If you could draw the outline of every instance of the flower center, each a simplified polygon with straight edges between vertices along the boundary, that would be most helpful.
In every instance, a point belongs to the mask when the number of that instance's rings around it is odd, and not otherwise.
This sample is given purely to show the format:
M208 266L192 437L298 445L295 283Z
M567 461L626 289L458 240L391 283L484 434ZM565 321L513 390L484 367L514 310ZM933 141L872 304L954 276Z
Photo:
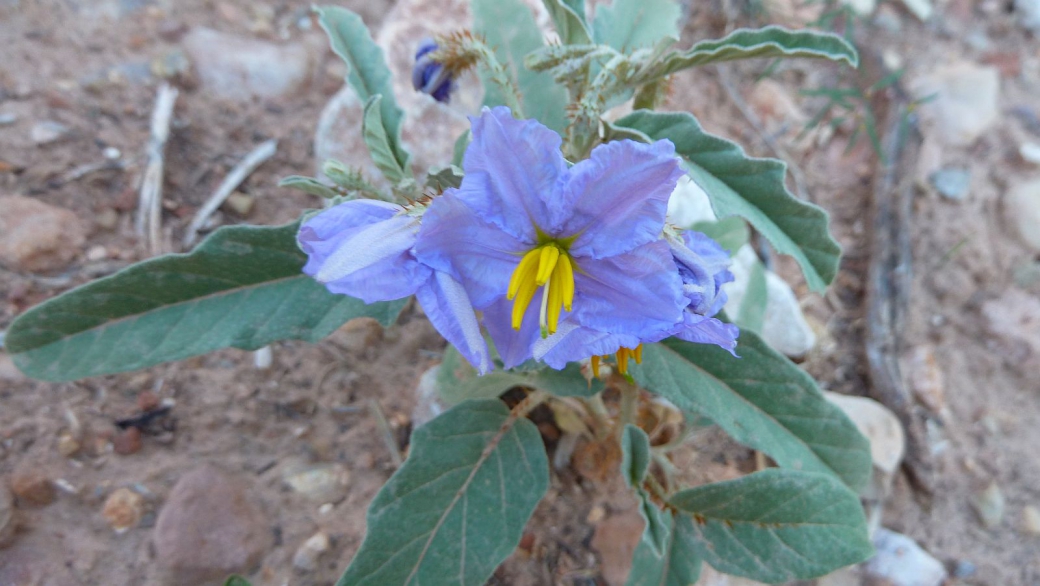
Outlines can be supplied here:
M571 310L575 290L574 279L574 262L565 248L556 242L550 241L539 245L526 253L514 271L509 284L507 299L513 300L512 327L519 331L524 316L537 290L542 287L542 296L539 323L543 337L555 333L558 327L561 309Z

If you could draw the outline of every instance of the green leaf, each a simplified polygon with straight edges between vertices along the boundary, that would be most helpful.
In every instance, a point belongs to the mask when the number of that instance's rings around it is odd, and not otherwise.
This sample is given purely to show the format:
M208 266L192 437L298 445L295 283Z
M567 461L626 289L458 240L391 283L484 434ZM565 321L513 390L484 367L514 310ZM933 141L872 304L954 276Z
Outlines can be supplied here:
M778 26L769 26L759 29L737 29L722 39L701 41L686 51L673 53L665 57L663 76L683 69L713 63L752 58L821 58L839 62L844 62L853 67L858 67L859 60L856 48L838 34L805 29L794 31Z
M309 194L318 196L327 199L331 199L341 195L332 187L324 184L313 178L294 175L285 177L278 183L279 187L287 187L299 190Z
M395 157L393 147L387 134L381 115L381 105L383 98L382 94L377 94L370 97L364 106L362 130L363 138L374 163L391 183L398 184L410 174Z
M524 55L543 47L542 34L529 8L521 0L473 0L471 4L475 32L484 36L490 46L494 47L497 60L510 72L520 92L525 116L536 119L557 132L563 132L567 125L566 112L567 97L565 89L554 82L552 76L546 72L536 72L526 69L523 64ZM485 90L485 105L494 106L507 104L500 89L483 73L482 79Z
M232 575L225 581L224 586L251 586L251 583L246 579L240 576L236 575Z
M647 474L650 461L650 445L648 436L642 429L631 424L626 424L623 430L621 441L622 451L622 462L621 467L628 485L633 488L640 488Z
M631 570L625 586L693 586L699 579L702 561L696 553L692 520L686 516L675 517L666 514L664 522L668 532L662 554L655 551L645 532L634 553Z
M673 506L693 517L694 547L700 556L719 571L770 583L814 578L869 558L873 552L862 507L856 494L829 475L778 469L768 469L739 479L701 486L674 494L670 501Z
M427 176L425 185L428 188L441 192L449 188L458 188L461 184L464 174L463 170L457 166L453 165L449 165L441 168L433 168Z
M678 21L681 15L681 9L678 3L673 0L615 0L609 5L601 4L597 7L593 24L593 36L596 43L606 44L624 53L630 53L635 49L654 45L663 38L679 39Z
M442 400L449 405L454 405L470 399L485 399L498 397L503 393L515 387L528 387L543 390L556 396L567 397L589 397L603 390L604 384L596 378L590 382L585 379L577 363L571 363L565 369L558 371L542 366L539 370L521 371L511 371L497 370L480 377L476 371L458 352L454 347L449 345L446 349L437 377L438 387Z
M61 381L132 370L230 347L252 350L282 339L320 340L352 318L368 316L387 324L393 322L407 300L367 305L357 299L329 293L323 286L301 272L306 258L296 244L297 223L279 227L233 226L218 229L189 254L176 254L151 259L72 290L31 309L14 321L7 332L6 345L16 364L29 376L46 380Z
M591 36L584 18L584 2L581 3L580 14L575 10L576 6L564 0L543 0L543 4L553 20L556 29L562 43L569 45L591 44Z
M694 224L691 229L705 234L717 242L721 247L729 252L731 256L735 253L750 240L750 231L746 223L741 217L731 216L715 221L702 221Z
M721 218L736 215L746 219L781 253L793 256L801 267L810 288L819 292L834 280L839 265L841 249L829 232L829 216L823 209L794 197L785 186L786 165L779 160L750 158L735 143L704 132L698 121L689 113L659 113L642 110L635 112L614 123L641 132L650 140L669 139L675 144L677 152L686 159L685 167L690 176L708 195L717 216Z
M524 526L549 485L549 466L539 431L528 419L511 417L509 410L498 400L467 401L414 431L410 456L376 496L367 513L367 533L359 551L337 586L483 585L498 565L517 548Z
M768 299L768 295L765 266L756 258L749 273L747 288L733 321L742 329L747 329L760 334L764 322Z
M355 91L362 103L366 103L375 95L385 96L379 107L382 124L395 159L402 170L409 168L409 155L402 145L400 137L403 114L394 99L391 73L387 65L382 51L372 38L360 16L345 8L334 6L316 7L320 24L327 34L334 52L344 61L348 68L347 81Z
M374 186L364 179L362 172L358 169L351 169L339 161L329 160L323 164L322 172L339 187L351 191L357 191L374 198L388 200L387 196Z
M690 343L673 338L658 344L643 346L643 364L630 367L637 381L645 388L671 401L680 409L708 417L739 442L768 454L782 467L835 474L856 491L864 487L870 478L872 467L868 441L839 409L826 400L810 376L770 347L755 334L746 330L741 332L737 347L738 359L715 345Z

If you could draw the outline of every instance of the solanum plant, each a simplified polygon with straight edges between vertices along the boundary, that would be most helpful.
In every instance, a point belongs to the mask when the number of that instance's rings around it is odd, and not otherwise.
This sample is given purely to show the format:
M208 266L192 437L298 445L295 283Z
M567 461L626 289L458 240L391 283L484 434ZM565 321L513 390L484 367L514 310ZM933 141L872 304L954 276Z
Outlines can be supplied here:
M872 472L868 444L849 420L823 397L813 380L751 331L728 322L722 312L730 255L707 235L668 222L665 212L678 180L685 175L703 189L722 222L747 221L777 252L795 257L811 289L822 290L836 277L840 253L823 210L793 197L784 184L784 164L747 156L736 144L705 132L691 113L656 111L665 99L670 75L687 68L743 58L810 57L857 65L856 51L838 35L773 27L744 31L677 49L679 7L671 0L615 0L587 20L583 0L543 0L561 42L545 45L529 10L520 0L473 0L475 28L418 42L412 84L435 100L450 100L459 76L475 70L484 82L485 106L438 169L416 170L399 135L404 115L396 104L382 53L356 15L342 8L319 8L320 21L349 70L347 79L365 105L361 133L383 179L376 181L341 161L325 163L327 180L291 176L282 183L327 198L325 209L302 212L300 221L281 227L232 226L219 229L190 253L154 258L66 293L20 315L7 332L6 348L26 374L46 380L68 380L136 369L228 347L254 349L285 339L320 340L349 320L366 315L390 327L412 296L448 343L437 380L447 411L414 431L408 458L370 504L367 536L339 585L482 584L518 544L524 527L549 485L550 468L541 436L526 416L536 405L555 402L590 420L593 433L621 444L621 473L641 503L645 527L628 584L693 584L704 561L721 571L771 583L812 578L866 558L872 551L858 496ZM769 456L778 466L725 482L688 488L677 485L663 450L637 424L638 406L656 395L692 419L711 422L745 445ZM630 99L633 112L608 122L605 111ZM498 397L519 387L526 395L510 407Z

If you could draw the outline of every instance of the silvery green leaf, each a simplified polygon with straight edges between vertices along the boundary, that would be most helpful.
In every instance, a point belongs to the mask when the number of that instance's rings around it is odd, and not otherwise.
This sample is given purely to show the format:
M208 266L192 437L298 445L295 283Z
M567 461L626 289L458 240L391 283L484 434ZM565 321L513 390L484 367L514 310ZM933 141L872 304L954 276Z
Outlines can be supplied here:
M384 98L380 93L371 96L364 105L362 131L364 141L375 164L389 181L395 185L400 183L411 175L410 170L402 166L396 158L382 118L381 102Z
M651 456L650 443L647 434L637 426L626 424L621 435L622 457L621 470L626 482L635 492L640 501L640 513L645 523L645 527L642 539L648 543L656 555L661 556L666 551L670 528L669 515L655 504L646 490L642 486L648 472Z
M426 187L441 192L449 188L458 188L461 184L464 174L462 169L454 165L449 165L442 168L437 168L431 169L426 179Z
M696 552L691 517L664 515L663 520L667 535L662 552L656 552L650 540L651 536L645 532L634 553L630 573L625 586L693 586L699 579L702 561Z
M526 419L513 417L501 401L495 399L466 401L414 431L409 458L378 493L367 512L367 534L357 554L337 584L341 586L448 586L482 586L498 565L516 549L526 523L549 486L549 466L542 439L535 425Z
M691 179L706 192L718 217L739 216L746 219L781 253L793 256L801 267L811 289L820 291L833 281L839 265L841 249L830 233L828 214L818 206L799 200L788 191L784 183L786 165L781 161L748 157L738 145L725 139L706 133L690 113L664 113L641 110L616 121L615 126L629 128L644 135L646 140L668 139L675 144L677 153L685 158L685 167Z
M855 490L861 489L870 479L872 464L868 441L842 411L825 399L811 377L786 358L771 348L754 333L743 330L736 349L739 358L714 345L690 343L673 338L657 344L643 346L643 364L630 367L636 380L646 389L669 400L681 410L708 417L737 441L768 454L783 468L834 474Z
M324 184L313 178L293 175L284 178L277 184L281 187L287 187L299 190L309 194L318 196L327 199L331 199L342 195L332 187Z
M768 299L768 293L765 268L761 261L756 258L751 266L746 291L733 321L742 329L750 330L757 333L761 333L764 322Z
M365 180L360 170L349 168L339 161L329 160L323 164L322 171L326 176L338 186L349 191L358 191L363 193L370 197L382 199L388 199L378 189Z
M370 304L342 295L334 295L301 271L307 257L297 247L296 239L299 223L279 227L231 226L218 229L189 254L174 254L147 260L48 300L19 316L7 331L6 346L16 365L29 375L43 380L62 381L139 369L167 361L178 360L229 347L254 350L281 339L321 340L351 318L374 317L384 324L393 323L406 300Z
M673 53L666 57L661 75L667 75L683 69L713 63L752 58L821 58L845 63L853 67L858 67L858 54L855 48L841 36L831 33L806 29L794 31L778 26L769 26L761 29L739 29L718 40L701 41L686 51Z
M484 36L490 46L494 47L497 60L510 72L520 92L525 116L536 119L557 132L563 132L567 125L566 112L567 96L564 88L554 83L551 74L527 70L522 63L526 55L544 46L542 34L530 9L521 0L473 0L471 4L475 32ZM494 106L506 104L500 88L484 75L482 79L485 90L485 105Z
M692 518L693 545L699 556L719 571L769 583L811 579L869 558L873 553L865 517L858 496L830 475L779 469L768 469L738 479L705 485L677 493L670 500L670 504Z
M551 45L543 47L526 55L524 59L525 68L535 71L545 71L550 70L572 60L581 59L589 55L600 51L600 46L596 45L586 44L584 45Z
M447 405L455 405L469 399L481 399L494 398L515 387L526 387L539 389L554 395L564 397L589 397L603 390L604 384L596 378L591 381L585 379L577 363L572 363L560 372L540 364L536 369L520 371L516 370L509 371L497 370L479 377L476 371L458 352L454 347L448 346L445 351L441 367L438 372L437 382L441 398Z
M584 18L584 0L580 4L580 15L576 10L578 3L565 0L543 0L543 4L553 20L556 29L562 43L566 45L579 45L591 43L591 36Z
M748 243L750 236L750 231L746 223L741 217L731 216L717 221L703 221L695 223L690 229L704 233L715 241L732 256L744 245Z
M360 16L345 8L334 6L316 7L320 24L327 34L333 50L348 66L347 80L358 96L360 102L365 103L376 95L385 96L379 106L381 119L391 150L400 168L408 170L410 156L403 146L400 137L403 114L394 100L391 73L387 65L382 51L374 41Z
M606 44L624 53L630 53L636 49L655 45L664 38L679 39L678 21L681 15L681 9L678 3L673 0L613 0L611 4L601 4L597 7L593 24L593 37L596 43Z

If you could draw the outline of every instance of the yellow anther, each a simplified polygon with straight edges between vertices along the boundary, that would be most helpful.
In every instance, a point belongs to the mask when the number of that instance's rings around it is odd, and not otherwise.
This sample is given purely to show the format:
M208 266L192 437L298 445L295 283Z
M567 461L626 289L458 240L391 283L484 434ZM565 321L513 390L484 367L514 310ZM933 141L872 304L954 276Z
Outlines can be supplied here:
M560 281L561 285L560 289L563 304L565 311L571 311L575 290L573 267L571 259L567 254L561 255L558 263L556 272L560 273Z
M515 298L512 313L512 328L519 331L523 318L537 289L534 279L523 279Z
M590 360L591 374L593 378L598 378L600 370L600 356L594 354Z
M615 355L617 364L617 369L620 374L626 375L627 373L628 362L631 350L624 348L619 348Z
M642 351L643 347L640 343L634 350L634 357L637 364L642 364Z
M566 256L560 256L561 262L553 272L549 281L546 286L546 292L548 296L547 319L547 328L550 335L556 332L559 322L561 311L563 307L563 297L565 288L563 271L560 270L560 266L566 261Z
M512 300L517 294L524 282L529 280L533 283L535 280L540 254L539 249L533 249L524 255L511 277L507 294L507 299Z
M546 245L541 248L540 256L537 274L536 281L539 286L545 285L549 280L557 265L560 256L560 251L555 245Z

